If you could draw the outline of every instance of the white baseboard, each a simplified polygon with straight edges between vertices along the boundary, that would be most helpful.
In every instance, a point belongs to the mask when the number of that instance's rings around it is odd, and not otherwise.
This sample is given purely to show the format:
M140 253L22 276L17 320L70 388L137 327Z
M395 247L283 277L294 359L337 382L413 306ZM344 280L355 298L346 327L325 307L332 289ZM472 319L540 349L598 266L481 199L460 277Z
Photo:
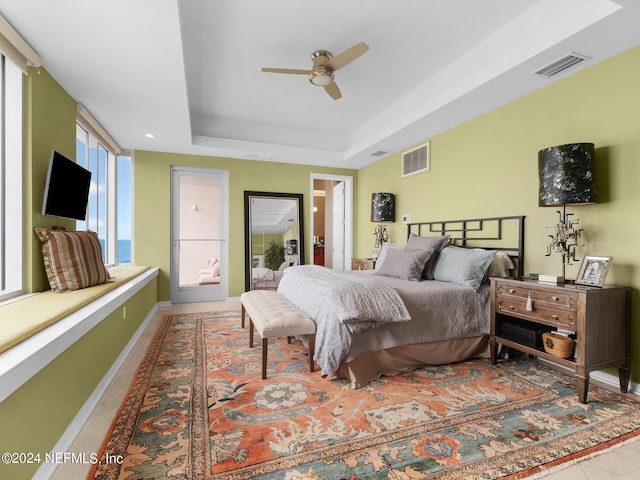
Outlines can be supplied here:
M619 389L620 385L619 378L617 375L612 374L601 371L594 371L590 373L589 378L600 382L612 387ZM629 383L628 392L635 394L640 395L640 384L630 381ZM537 359L540 361L548 364L565 371L569 374L576 374L573 370L542 359Z
M601 371L596 371L590 373L590 378L601 382L616 388L619 389L620 385L619 378L617 375L612 374ZM640 395L640 384L639 384L630 380L628 392Z
M124 348L74 418L51 451L52 452L67 452L76 437L87 421L113 379L145 329L148 325L161 305L161 301L152 308ZM57 466L55 463L44 462L32 478L32 480L46 480L50 478Z

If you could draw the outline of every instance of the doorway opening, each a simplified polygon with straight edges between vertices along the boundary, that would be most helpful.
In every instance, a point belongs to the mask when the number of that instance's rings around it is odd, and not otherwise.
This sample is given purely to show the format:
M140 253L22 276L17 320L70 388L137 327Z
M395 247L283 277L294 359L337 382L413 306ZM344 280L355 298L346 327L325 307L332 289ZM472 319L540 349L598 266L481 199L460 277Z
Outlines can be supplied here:
M313 201L311 207L311 230L313 250L312 263L337 270L346 270L350 269L353 246L353 178L349 176L318 174L311 174L311 186Z
M227 296L228 262L227 222L228 214L228 172L220 170L172 167L172 185L171 234L172 238L170 283L172 303L199 302L225 300Z

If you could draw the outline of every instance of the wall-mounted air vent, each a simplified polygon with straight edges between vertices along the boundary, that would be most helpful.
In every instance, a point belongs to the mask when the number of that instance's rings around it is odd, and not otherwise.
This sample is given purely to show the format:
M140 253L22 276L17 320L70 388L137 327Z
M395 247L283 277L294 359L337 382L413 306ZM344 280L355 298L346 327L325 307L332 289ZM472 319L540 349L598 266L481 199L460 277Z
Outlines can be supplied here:
M551 77L564 71L586 60L590 60L590 57L573 52L572 52L559 59L531 73L533 74L545 77Z
M402 154L402 177L430 170L430 145L428 141L427 143L413 149Z

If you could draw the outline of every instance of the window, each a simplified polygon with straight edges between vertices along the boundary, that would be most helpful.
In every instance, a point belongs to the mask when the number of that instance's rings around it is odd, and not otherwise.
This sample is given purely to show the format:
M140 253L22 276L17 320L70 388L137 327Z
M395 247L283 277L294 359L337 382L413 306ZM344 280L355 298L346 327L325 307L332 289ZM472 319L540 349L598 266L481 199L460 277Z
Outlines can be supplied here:
M132 228L131 215L131 193L132 189L131 178L131 158L126 156L119 156L117 166L117 259L117 263L122 264L126 264L131 263L131 232Z
M97 233L103 249L103 261L108 265L131 263L131 159L125 155L119 155L120 150L97 124L91 124L93 120L82 106L78 106L79 118L76 127L76 162L92 172L92 178L87 209L87 217L85 221L76 221L76 230L91 230Z
M22 165L22 71L12 62L7 60L0 54L0 300L19 295L23 292L22 264L23 260L22 234L23 230L22 215Z

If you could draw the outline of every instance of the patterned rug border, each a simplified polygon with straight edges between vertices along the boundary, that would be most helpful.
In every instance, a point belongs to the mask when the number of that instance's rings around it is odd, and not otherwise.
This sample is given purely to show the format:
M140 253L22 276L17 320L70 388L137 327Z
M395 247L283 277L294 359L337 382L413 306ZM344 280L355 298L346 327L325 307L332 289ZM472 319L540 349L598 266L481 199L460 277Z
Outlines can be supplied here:
M504 470L518 463L519 449L501 456L505 460L498 469L503 476L485 478L498 478L508 480L526 479L535 480L640 440L640 419L629 424L628 419L614 418L600 422L587 439L579 431L537 445L543 455L546 446L558 444L567 445L567 455L542 461L542 465L526 470L509 473ZM143 402L168 331L175 317L192 316L199 324L204 317L239 317L241 312L234 310L164 314L149 344L120 406L108 430L99 452L100 460L106 452L126 452L132 434L136 427L138 416L130 414L139 410ZM256 474L258 468L263 474L295 467L303 463L351 451L348 447L357 442L361 448L379 445L381 437L391 441L409 438L434 428L445 428L455 425L455 418L442 418L390 432L373 434L364 439L353 440L339 445L331 445L313 452L294 454L285 459L281 458L242 468L216 474L214 478L247 478L246 473ZM194 401L192 439L192 447L196 452L191 458L201 459L203 464L192 464L192 480L200 480L206 477L204 460L208 441L202 433L208 421L204 396L194 392L206 390L203 372L197 371L195 377L200 386L194 385L191 397ZM424 479L448 478L447 472L456 472L456 478L483 478L479 475L488 472L485 460L477 460L460 466L426 475ZM543 391L541 395L490 408L503 413L561 397L550 391ZM611 430L612 425L616 426L617 436L603 442L597 440L599 430ZM593 384L594 389L616 398L624 397L629 403L639 403L634 399ZM567 373L561 372L542 363L537 363L538 368L557 377L566 377ZM572 448L567 439L581 436L581 445L586 442L594 444L582 449ZM195 343L197 350L196 355L201 356L205 338L197 338ZM487 418L487 408L467 418ZM88 478L93 480L101 463L92 466ZM493 366L484 360L484 365L499 372L503 368L500 364ZM111 469L119 471L119 464L111 464ZM532 384L526 378L518 378L522 382ZM100 473L105 477L109 472L108 468ZM124 414L126 422L119 421ZM268 467L272 462L274 469Z
M236 310L225 310L221 311L209 311L182 313L164 314L150 342L145 351L143 358L135 371L128 390L108 430L107 435L100 448L98 458L102 460L107 452L124 452L137 422L137 415L129 414L134 407L138 408L142 404L147 391L151 375L159 357L161 348L172 321L174 317L179 317L185 315L201 317L207 315L234 317L240 317L241 312ZM100 462L93 465L87 478L92 480L100 466ZM118 429L118 422L124 413L126 420ZM119 469L118 463L111 463L111 470ZM115 435L120 441L111 442ZM122 445L123 439L126 439L127 445ZM205 421L203 412L200 421ZM204 449L204 438L200 444ZM201 342L197 342L198 346L202 347ZM198 458L204 458L203 454ZM197 376L201 378L202 374Z

